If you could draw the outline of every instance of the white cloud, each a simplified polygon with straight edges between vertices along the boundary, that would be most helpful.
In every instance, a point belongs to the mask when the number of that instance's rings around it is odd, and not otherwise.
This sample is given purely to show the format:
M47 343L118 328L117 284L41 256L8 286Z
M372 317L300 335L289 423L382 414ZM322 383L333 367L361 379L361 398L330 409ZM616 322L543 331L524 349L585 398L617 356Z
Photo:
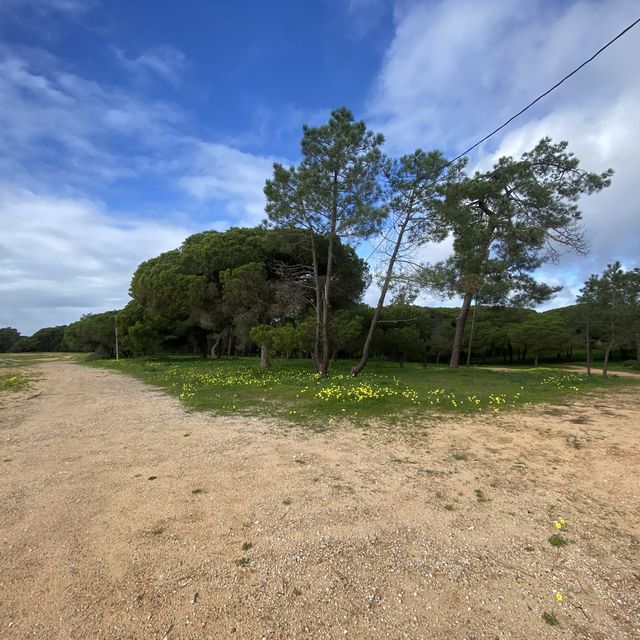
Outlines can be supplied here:
M434 2L407 2L397 5L395 34L372 92L369 107L371 124L385 133L391 150L402 153L419 146L442 148L455 155L487 133L577 66L637 17L637 4L631 0L544 2L515 3L508 0L487 0L481 3L470 0L441 0ZM517 155L533 146L543 135L568 142L585 169L599 172L610 166L616 170L612 187L581 202L585 225L592 250L587 258L566 254L557 265L546 265L539 275L547 280L564 284L567 288L553 301L555 305L572 303L584 279L592 272L601 272L608 262L621 259L630 266L637 266L640 253L640 211L637 202L636 151L640 143L640 85L637 68L637 53L640 42L640 29L636 28L611 46L603 54L484 146L473 162L484 169L500 155Z
M24 334L29 334L41 327L68 323L77 320L84 313L101 311L121 307L127 302L127 293L132 273L141 261L178 246L194 230L128 215L110 216L100 204L88 199L62 197L43 194L5 184L0 184L0 225L3 231L0 237L0 326L15 326Z
M181 50L166 45L149 49L138 56L133 58L128 57L122 49L118 48L114 49L117 59L130 71L137 74L152 73L175 85L179 84L181 72L185 69L187 62L185 54Z
M640 142L640 88L633 88L612 100L606 108L593 109L572 107L557 110L542 119L529 122L506 136L493 156L517 155L530 148L545 134L557 140L569 139L571 149L581 161L581 165L590 170L603 170L609 166L615 169L611 187L598 194L582 199L581 206L586 234L591 250L586 259L565 253L556 269L549 267L545 271L562 276L569 285L574 279L567 279L564 272L578 272L578 282L571 285L574 293L590 273L602 271L606 264L619 259L637 264L640 254L640 207L638 203L636 157Z
M191 166L187 174L180 179L179 184L192 195L202 200L216 200L225 202L228 212L236 217L236 224L254 225L260 222L264 217L265 198L263 192L264 182L273 172L273 163L276 158L246 153L223 144L199 142L196 146L196 151L191 158Z
M122 152L120 146L135 139L139 153L151 153L165 142L173 127L182 118L175 109L162 102L141 100L116 88L106 88L95 82L53 67L55 61L43 56L30 60L5 49L0 57L0 127L3 132L0 142L0 168L5 176L34 185L64 182L67 186L110 181L135 174L137 159Z
M84 0L0 0L0 10L5 11L11 11L29 9L41 13L45 13L56 12L62 14L67 14L73 16L85 13L95 3Z
M527 3L516 3L509 0L487 0L481 3L470 0L440 0L436 2L412 2L398 13L395 36L387 52L370 100L370 114L384 130L392 146L405 150L421 146L441 146L457 152L489 131L584 60L630 22L636 11L633 0L611 0L604 2L549 3L537 0ZM560 102L573 101L580 104L586 92L590 103L606 103L612 90L626 84L634 77L638 35L632 32L538 106L532 115L548 112Z
M186 234L208 228L223 229L233 225L254 225L264 216L263 184L272 169L272 158L240 151L229 145L200 139L188 133L188 119L175 107L114 86L107 86L64 70L57 59L41 50L0 48L0 197L0 222L4 231L0 240L0 326L8 324L28 333L42 326L71 322L86 312L123 306L132 273L141 260L178 246ZM106 197L123 184L130 190L127 210L145 209L156 221L117 211L85 194L104 193ZM148 205L147 197L157 182L175 193L175 201ZM139 58L137 64L152 66L152 57ZM164 224L156 220L161 217L178 222ZM167 70L157 65L153 72L162 74Z
M58 192L60 183L68 189L88 190L124 179L163 178L195 199L194 205L206 204L217 208L217 215L235 224L253 224L262 217L264 206L263 188L265 179L271 174L273 158L241 151L228 144L197 138L185 132L189 125L186 116L172 105L140 96L117 87L110 87L61 70L56 59L32 51L27 55L0 49L0 127L4 133L0 140L0 171L5 179L40 190L46 184ZM136 64L150 64L150 55L138 58Z

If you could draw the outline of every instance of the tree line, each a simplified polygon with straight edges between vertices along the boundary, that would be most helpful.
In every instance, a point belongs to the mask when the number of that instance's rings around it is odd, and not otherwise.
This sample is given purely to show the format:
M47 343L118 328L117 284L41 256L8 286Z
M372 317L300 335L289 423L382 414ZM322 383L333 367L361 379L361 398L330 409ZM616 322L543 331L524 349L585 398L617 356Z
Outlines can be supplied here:
M584 170L565 142L554 143L546 137L519 158L502 157L487 171L468 172L466 158L450 163L439 150L422 150L394 159L383 152L383 138L343 108L334 111L326 125L303 128L299 164L287 167L277 163L265 186L267 220L259 227L202 232L187 238L179 248L142 263L133 276L130 291L132 301L121 311L86 316L63 331L67 347L111 351L106 338L117 325L124 354L189 351L216 357L252 353L255 344L261 351L261 365L268 366L269 354L309 356L319 376L327 377L331 361L342 354L358 359L351 373L358 376L372 354L404 360L448 359L450 367L458 367L465 356L501 353L510 360L567 351L578 332L573 314L537 314L526 309L549 299L559 290L535 279L535 270L564 250L586 252L578 200L609 186L613 171L595 173ZM606 334L606 361L614 348L628 348L637 324L637 269L627 274L618 263L609 269L626 275L591 276L578 301L580 322L586 327L585 349L596 349ZM355 251L367 243L372 247L381 296L372 310L361 304L362 295L371 281L369 266ZM463 300L453 319L449 309L423 309L412 304L422 291ZM446 260L434 263L419 259L426 244L451 239L452 251ZM612 280L625 282L625 293L618 293Z
M171 283L177 272L169 270L164 280L159 265L170 266L172 261L155 259L141 264L135 276L147 273L149 290L160 296L156 302L170 300L175 316L167 316L165 308L146 307L135 297L124 309L89 315L68 326L41 329L30 337L20 337L16 329L0 328L0 351L90 351L101 357L114 357L116 348L116 326L119 334L119 353L121 357L157 354L199 354L221 358L253 355L260 350L262 366L269 366L269 357L294 358L312 358L315 338L315 314L308 300L313 297L303 280L282 280L277 276L271 288L273 294L270 312L281 314L285 308L292 314L267 324L256 324L264 307L253 306L256 292L264 290L264 280L244 280L243 305L237 304L237 289L222 290L218 295L230 305L219 311L217 331L203 330L198 303L190 306L191 291L184 287L165 292L154 286L154 278ZM608 266L602 274L590 276L574 305L540 313L523 307L473 305L471 322L466 325L462 343L462 354L468 363L493 363L514 364L586 360L589 367L596 359L602 361L605 376L612 356L640 369L640 269L626 271L616 263ZM371 357L396 362L401 366L406 362L441 363L450 357L459 311L455 308L430 308L398 301L382 308L369 347ZM351 270L343 270L344 278L336 289L330 344L330 362L338 358L360 359L376 309L360 303L359 299L368 281L362 262L351 252ZM223 268L217 273L246 273L235 252L229 252L237 266ZM254 229L253 239L281 233L263 229ZM232 230L218 235L239 237L248 230ZM198 336L196 331L204 331L206 348ZM282 291L289 300L283 304Z

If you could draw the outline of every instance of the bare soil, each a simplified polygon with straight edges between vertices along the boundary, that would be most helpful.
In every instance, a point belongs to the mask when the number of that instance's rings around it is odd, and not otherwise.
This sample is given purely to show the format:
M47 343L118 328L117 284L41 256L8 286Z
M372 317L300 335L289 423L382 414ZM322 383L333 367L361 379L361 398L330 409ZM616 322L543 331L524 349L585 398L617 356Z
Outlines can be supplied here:
M66 362L50 362L34 367L41 377L27 391L0 396L0 639L58 639L353 638L418 639L543 638L640 639L640 399L637 386L603 396L583 396L580 401L481 418L426 418L422 426L358 429L346 424L318 433L247 417L224 418L186 411L178 401L149 386L119 374ZM569 523L560 533L570 544L556 548L548 542L560 517ZM558 627L542 619L544 613L556 615Z

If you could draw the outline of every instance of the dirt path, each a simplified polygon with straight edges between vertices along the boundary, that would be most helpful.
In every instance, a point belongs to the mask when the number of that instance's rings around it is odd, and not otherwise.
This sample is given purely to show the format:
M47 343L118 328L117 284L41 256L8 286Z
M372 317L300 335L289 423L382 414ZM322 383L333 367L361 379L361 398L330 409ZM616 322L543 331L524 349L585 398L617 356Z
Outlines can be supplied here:
M28 392L0 397L0 541L0 639L25 639L352 638L419 639L541 638L640 639L640 399L635 388L606 397L497 417L430 421L410 432L341 428L318 435L246 418L226 419L185 412L176 400L126 376L69 363L49 363L37 366L42 378ZM554 549L548 541L558 517L566 518L568 546ZM549 626L540 615L553 612L561 626Z
M611 377L619 377L640 380L640 373L632 371L628 371L610 370L608 375ZM553 370L565 371L583 374L586 374L588 370L586 366L576 365L568 365L553 367ZM492 371L502 372L507 371L517 372L522 370L521 368L502 366L487 366L481 365L480 368ZM604 369L591 367L591 371L592 375L597 376L602 375Z

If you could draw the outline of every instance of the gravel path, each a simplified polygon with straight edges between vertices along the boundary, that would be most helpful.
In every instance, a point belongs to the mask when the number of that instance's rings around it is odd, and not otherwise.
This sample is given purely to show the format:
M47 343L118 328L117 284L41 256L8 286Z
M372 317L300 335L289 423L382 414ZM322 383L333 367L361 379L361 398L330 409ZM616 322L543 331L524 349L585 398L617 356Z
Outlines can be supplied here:
M185 411L175 398L123 375L66 362L50 362L35 368L41 378L24 393L0 396L0 638L82 639L355 638L416 639L545 638L640 639L640 397L634 388L557 407L548 406L498 417L425 420L423 427L355 429L345 425L317 434L255 419L214 417ZM557 549L548 542L560 517L569 522L562 534L571 544ZM560 626L551 626L540 618L544 612L555 614Z

